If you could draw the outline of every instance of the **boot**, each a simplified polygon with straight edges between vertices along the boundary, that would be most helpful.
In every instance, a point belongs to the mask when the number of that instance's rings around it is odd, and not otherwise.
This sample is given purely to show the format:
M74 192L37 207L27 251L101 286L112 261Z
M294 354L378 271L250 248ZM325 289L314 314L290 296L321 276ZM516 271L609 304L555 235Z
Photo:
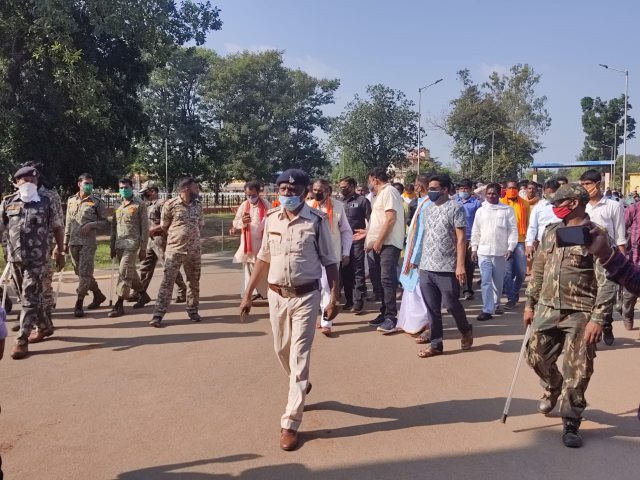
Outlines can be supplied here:
M77 299L74 309L74 316L78 318L83 317L84 317L83 305L83 301L84 297L82 296L78 296Z
M15 360L21 359L25 358L28 354L28 343L25 342L24 344L16 344L13 348L12 352L11 353L11 357Z
M93 300L87 307L87 309L92 310L99 308L104 301L106 301L106 296L98 289L93 292Z
M118 297L118 299L112 310L109 312L108 317L113 318L123 316L125 313L123 305L124 301L124 297Z
M151 301L151 299L145 290L144 292L139 292L139 298L138 300L133 306L134 309L138 309L142 308Z
M547 415L552 412L556 405L560 394L560 391L552 393L545 391L545 393L538 405L538 411L543 414Z
M578 448L582 446L582 438L579 432L579 428L581 423L581 419L569 418L563 417L563 424L564 426L562 440L564 445L571 448Z

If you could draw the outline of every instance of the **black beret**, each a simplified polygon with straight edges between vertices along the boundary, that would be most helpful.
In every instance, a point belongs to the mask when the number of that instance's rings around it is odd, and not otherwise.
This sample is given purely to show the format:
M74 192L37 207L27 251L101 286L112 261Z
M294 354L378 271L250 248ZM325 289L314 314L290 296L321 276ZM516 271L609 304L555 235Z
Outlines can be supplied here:
M21 167L21 168L17 170L14 176L16 180L22 177L27 176L38 176L38 170L33 167Z
M276 181L276 185L280 185L282 183L288 183L294 185L301 185L305 187L309 185L310 180L308 175L302 170L298 169L288 169L281 173L278 177Z

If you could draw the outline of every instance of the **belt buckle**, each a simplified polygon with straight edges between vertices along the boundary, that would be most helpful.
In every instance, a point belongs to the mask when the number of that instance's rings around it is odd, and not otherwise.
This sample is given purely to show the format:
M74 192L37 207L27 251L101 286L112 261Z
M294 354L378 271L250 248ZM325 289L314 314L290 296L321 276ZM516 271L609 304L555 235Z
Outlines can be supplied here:
M296 296L295 289L294 287L286 286L280 286L281 296L285 298L292 298Z

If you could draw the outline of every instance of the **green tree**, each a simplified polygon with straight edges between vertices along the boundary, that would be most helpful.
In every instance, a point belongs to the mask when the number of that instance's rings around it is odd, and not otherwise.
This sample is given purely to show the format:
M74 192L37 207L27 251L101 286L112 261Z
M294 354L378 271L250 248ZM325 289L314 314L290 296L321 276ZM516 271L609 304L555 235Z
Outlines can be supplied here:
M176 46L189 42L204 43L206 32L220 28L219 10L207 2L185 0L178 3L172 0L145 0L134 2L126 0L3 0L0 5L0 166L13 166L27 160L38 160L46 163L52 178L58 185L72 187L79 172L89 170L96 174L98 183L108 184L134 160L133 140L145 133L146 123L138 93L147 83L154 68L163 66Z
M330 120L322 112L322 107L334 102L334 94L339 86L339 80L317 79L301 71L288 68L283 65L282 52L272 51L253 53L245 52L217 59L211 71L205 93L210 111L210 120L217 128L219 155L230 178L273 181L275 173L287 168L298 167L303 168L312 175L318 175L328 171L329 164L316 136L316 131L327 131Z
M578 158L582 160L608 160L614 157L614 152L619 152L619 148L624 139L624 95L607 101L600 98L583 97L580 102L582 110L582 124L585 135L584 146ZM635 120L627 113L627 140L634 138L635 126ZM627 109L631 109L630 103Z
M367 98L362 98L358 95L347 105L345 110L332 126L331 137L340 152L341 161L349 165L360 163L368 170L377 167L388 167L391 163L398 168L406 164L408 150L416 144L417 130L417 118L413 102L407 99L403 92L379 84L367 87Z

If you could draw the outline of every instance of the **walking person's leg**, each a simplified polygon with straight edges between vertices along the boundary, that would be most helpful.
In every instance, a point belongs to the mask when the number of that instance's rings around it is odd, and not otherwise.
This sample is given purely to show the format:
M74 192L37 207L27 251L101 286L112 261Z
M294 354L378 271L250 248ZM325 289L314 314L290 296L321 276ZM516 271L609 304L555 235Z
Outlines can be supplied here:
M183 264L188 288L187 291L187 311L191 320L195 322L200 322L200 317L198 313L199 305L200 288L201 266L201 253L197 251L195 252L189 252L186 256Z
M365 259L364 242L357 242L352 245L352 259L351 261L354 274L354 307L357 312L363 309L364 300L366 296L365 269Z
M520 291L525 280L526 276L526 255L523 243L518 243L513 253L514 261L514 279L513 296L509 300L516 303L519 301Z
M495 292L495 285L493 279L493 257L489 256L479 255L478 260L481 278L481 289L483 305L482 312L478 317L478 319L486 317L486 315L492 315L495 310L495 300L494 296Z
M466 244L465 259L465 265L466 281L464 291L465 295L466 294L465 298L473 298L474 294L473 284L473 280L475 269L475 263L472 259L472 255L471 245L468 240Z
M384 315L384 322L376 329L384 334L391 333L396 331L397 317L398 313L396 296L398 283L398 276L397 269L400 253L400 249L392 245L383 246L379 256L380 262L381 281L383 286L383 296L381 310L381 314Z
M438 286L434 279L434 273L429 271L419 270L419 286L427 311L428 316L431 320L431 344L424 350L420 351L418 355L423 358L439 355L443 352L443 334L442 315L441 311L442 305L442 295Z
M432 272L435 281L442 295L442 299L453 318L459 331L462 335L461 346L463 350L468 350L473 345L472 325L467 321L466 313L459 299L460 284L457 279L455 273L451 272Z
M494 313L502 313L501 301L504 279L505 281L505 274L507 267L507 259L503 256L492 256L492 279L494 303L495 306Z
M624 325L627 330L633 329L634 323L634 312L638 296L631 293L625 289L623 291L623 310L622 314Z

